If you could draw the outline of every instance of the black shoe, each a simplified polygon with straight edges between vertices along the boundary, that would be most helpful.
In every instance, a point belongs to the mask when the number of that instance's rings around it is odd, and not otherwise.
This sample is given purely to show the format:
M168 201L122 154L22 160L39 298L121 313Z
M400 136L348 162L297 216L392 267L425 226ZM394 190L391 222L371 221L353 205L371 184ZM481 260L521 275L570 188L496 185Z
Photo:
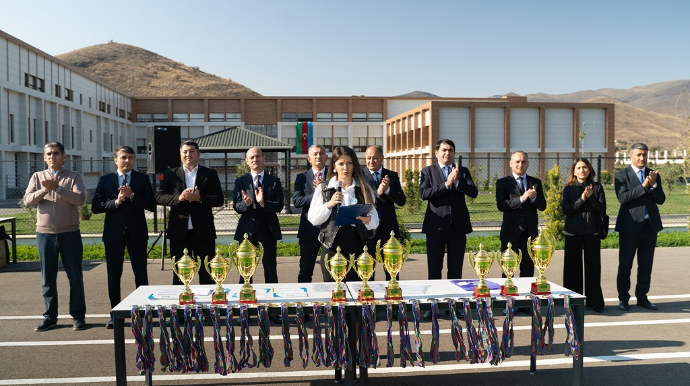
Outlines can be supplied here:
M517 311L530 316L532 315L532 311L530 307L519 307L517 310Z
M105 328L108 329L113 329L114 327L114 319L112 318L106 323Z
M604 309L604 307L600 307L602 308L594 308L593 310L597 313L603 313Z
M647 300L643 301L638 301L637 304L639 306L649 310L658 310L658 307L654 304Z
M424 320L432 320L432 315L431 311L427 311L422 315L424 316L422 316Z
M464 316L464 312L462 309L458 309L457 311L456 309L456 314L458 318L463 319L464 319L465 315ZM446 316L450 316L450 310L445 310L445 314Z
M83 318L75 318L74 321L73 326L73 330L76 331L80 331L85 329L87 327Z
M35 327L35 331L40 331L38 332L46 331L56 326L57 324L57 319L55 319L45 318L44 320Z
M619 300L618 308L623 311L629 311L629 305L628 301L621 300L620 302Z
M282 319L281 317L276 315L277 316L269 316L269 319L272 324L277 325L282 325Z

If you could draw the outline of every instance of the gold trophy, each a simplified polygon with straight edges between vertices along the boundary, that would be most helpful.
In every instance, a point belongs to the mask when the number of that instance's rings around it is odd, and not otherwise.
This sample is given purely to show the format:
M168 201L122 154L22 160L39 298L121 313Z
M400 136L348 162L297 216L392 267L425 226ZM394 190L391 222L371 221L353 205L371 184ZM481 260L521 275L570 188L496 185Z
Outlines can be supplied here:
M211 304L227 304L227 300L225 291L222 286L222 283L226 278L232 267L232 263L224 258L220 253L220 249L217 249L215 257L209 263L208 256L205 257L205 267L207 271L216 284L216 287L212 295Z
M494 259L498 259L497 252L486 252L483 248L483 244L480 243L479 249L476 253L468 252L468 259L471 266L480 279L479 284L475 286L473 296L477 298L480 297L490 297L490 290L486 284L484 277L488 274Z
M327 254L324 258L324 261L326 269L336 282L336 286L332 293L332 302L347 302L346 292L343 288L341 283L349 271L352 267L347 258L341 254L341 248L338 246L336 250L336 254L331 258L329 259ZM353 253L351 259L355 258Z
M350 262L355 271L362 281L362 286L358 293L358 300L361 302L374 301L374 291L369 287L368 282L369 278L374 274L378 261L367 252L367 246L365 245L362 254L355 260L352 254L350 258Z
M551 293L549 284L544 274L545 269L550 263L552 257L555 251L556 241L554 237L546 235L542 230L534 240L528 239L527 243L529 256L533 261L535 267L539 270L539 275L535 283L531 283L531 293L537 295L547 295Z
M243 242L238 246L234 243L230 245L230 259L237 269L239 273L244 279L244 283L239 294L239 304L255 304L257 301L255 291L250 283L251 278L262 259L264 250L262 244L258 242L258 251L248 239L248 235L245 233Z
M499 258L498 262L507 279L504 285L502 285L500 294L503 296L518 296L518 290L513 281L512 278L518 269L522 259L521 251L517 254L512 248L512 244L508 242L507 248Z
M189 286L190 283L198 272L201 266L201 265L198 255L196 261L191 258L186 247L183 251L183 257L176 261L174 256L171 257L172 263L172 268L175 274L184 284L183 292L179 296L179 305L193 304L195 303L194 296Z
M391 231L389 240L384 245L382 249L380 246L382 240L377 241L376 252L376 259L382 263L385 269L389 274L391 278L386 289L385 300L402 300L402 290L396 278L402 267L409 256L411 247L409 240L405 240L405 246L403 247L394 236L394 231ZM383 258L381 253L383 251Z

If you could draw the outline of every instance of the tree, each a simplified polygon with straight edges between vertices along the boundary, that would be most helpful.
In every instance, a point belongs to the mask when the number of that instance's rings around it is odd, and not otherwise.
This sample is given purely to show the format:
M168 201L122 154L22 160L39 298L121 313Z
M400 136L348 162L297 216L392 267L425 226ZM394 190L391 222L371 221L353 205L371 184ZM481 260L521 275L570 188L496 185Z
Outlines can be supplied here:
M418 170L414 170L406 169L404 173L405 182L404 193L406 197L406 203L404 207L405 213L410 214L414 214L419 213L422 201L420 195L419 188L420 190L420 174Z
M563 185L561 176L558 165L557 163L548 173L544 186L547 206L544 212L545 222L545 226L544 230L545 234L552 236L557 240L561 240L563 237L563 224L565 216L561 207Z

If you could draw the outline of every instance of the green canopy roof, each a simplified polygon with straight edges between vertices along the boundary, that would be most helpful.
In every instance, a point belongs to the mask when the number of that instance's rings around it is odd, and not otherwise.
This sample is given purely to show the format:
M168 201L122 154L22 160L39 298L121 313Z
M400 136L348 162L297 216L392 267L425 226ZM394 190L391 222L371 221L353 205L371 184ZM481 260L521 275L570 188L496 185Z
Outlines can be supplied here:
M199 146L199 151L210 153L239 152L244 152L253 147L259 147L263 152L290 151L293 149L293 145L278 140L262 134L257 133L240 126L236 126L218 132L202 136L195 139Z

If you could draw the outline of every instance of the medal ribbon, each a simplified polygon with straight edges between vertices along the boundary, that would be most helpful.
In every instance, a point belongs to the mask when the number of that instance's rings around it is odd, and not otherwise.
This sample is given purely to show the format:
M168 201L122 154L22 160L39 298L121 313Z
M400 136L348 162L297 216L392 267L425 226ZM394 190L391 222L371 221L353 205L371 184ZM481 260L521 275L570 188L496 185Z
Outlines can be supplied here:
M184 340L182 330L180 326L177 314L177 310L175 305L171 305L171 331L173 344L172 348L174 363L174 367L173 371L186 373L187 369L187 364L189 360L187 353L184 348Z
M455 310L457 303L453 299L449 299L449 311L451 316L452 322L451 331L452 341L454 345L455 349L455 357L458 362L462 359L469 360L466 348L462 333L462 327L459 319ZM434 310L432 307L432 322L437 319L437 314L434 314Z
M565 355L569 357L572 352L574 359L578 359L580 354L580 343L577 337L577 332L575 328L575 318L571 306L571 299L569 295L564 295L565 321L566 332L565 351Z
M502 359L509 358L512 356L512 352L514 344L514 304L515 300L511 295L506 298L506 316L503 325L503 332L501 344L501 355Z
M400 334L400 351L401 367L404 368L406 367L406 361L408 360L412 363L414 363L413 359L409 333L405 302L402 301L398 303L399 311L398 317Z
M439 344L439 338L440 334L438 321L436 316L438 312L438 304L436 299L431 299L431 310L432 318L431 325L432 323L431 330L432 338L430 348L430 359L433 364L437 364L440 359Z
M392 367L394 364L394 360L395 358L393 345L392 330L392 305L390 302L386 302L387 325L388 329L387 334L387 362L386 367Z
M267 306L264 304L259 304L257 310L258 314L259 332L259 363L265 368L270 368L271 366L274 353L270 339L270 324L268 316Z
M326 366L334 366L338 367L336 364L337 360L336 353L336 339L334 327L334 317L332 309L331 303L326 303L324 306L325 332L324 330L325 342Z
M165 372L166 370L173 371L173 357L170 340L170 336L169 331L167 327L168 324L166 319L165 310L164 306L158 305L157 310L159 320L160 334L159 338L161 355L160 356L160 363L162 367L161 370Z
M554 308L553 297L549 296L547 299L547 313L544 319L544 324L542 328L542 341L548 348L548 352L553 352L554 326ZM545 341L548 333L548 343Z
M294 354L290 336L289 324L288 311L287 304L283 303L281 306L282 332L284 343L284 363L285 367L290 367Z
M240 315L239 317L241 325L240 350L239 369L252 368L257 365L257 358L253 348L253 340L249 326L249 318L247 306L243 304L244 305L240 305Z
M480 344L480 341L477 336L477 332L474 326L473 327L473 322L470 305L469 301L466 299L462 299L463 303L464 315L466 326L467 340L467 344L468 348L467 352L470 364L474 364L479 363L480 359L483 363L483 357L482 348Z
M425 367L423 348L422 345L423 345L421 337L419 325L420 321L419 302L417 299L412 302L412 308L414 320L415 334L415 342L416 356L417 362L419 367Z
M213 324L214 352L215 356L214 369L215 373L222 375L227 375L228 371L225 348L222 341L220 318L218 310L219 306L211 306L209 309L209 313Z
M351 353L349 343L349 335L346 320L345 308L343 304L339 302L337 312L338 310L338 327L339 331L338 340L338 352L339 364L340 368L350 369L351 359Z
M319 315L319 303L313 303L314 321L314 327L312 347L312 362L318 367L325 364L325 360L324 356L322 339L321 332L321 327L318 321L317 315ZM324 315L325 319L329 316Z
M233 311L232 307L228 306L226 310L226 348L227 354L226 358L227 362L226 366L228 370L232 373L234 373L240 369L235 355L235 345L236 337L234 327L234 318Z
M300 358L305 369L308 364L309 360L309 353L308 334L305 326L304 325L304 316L303 303L297 303L296 309L297 317L297 327L299 344L299 348ZM318 324L318 314L314 314L314 325Z
M492 300L490 297L476 300L480 324L480 329L483 341L486 348L486 357L491 365L497 365L501 364L500 346L498 341L497 332L493 318L491 302L492 304Z
M542 322L542 317L540 307L540 301L539 297L535 296L532 300L532 326L531 335L532 339L531 346L531 356L544 355L544 351L543 350L544 346L543 337L541 330Z

